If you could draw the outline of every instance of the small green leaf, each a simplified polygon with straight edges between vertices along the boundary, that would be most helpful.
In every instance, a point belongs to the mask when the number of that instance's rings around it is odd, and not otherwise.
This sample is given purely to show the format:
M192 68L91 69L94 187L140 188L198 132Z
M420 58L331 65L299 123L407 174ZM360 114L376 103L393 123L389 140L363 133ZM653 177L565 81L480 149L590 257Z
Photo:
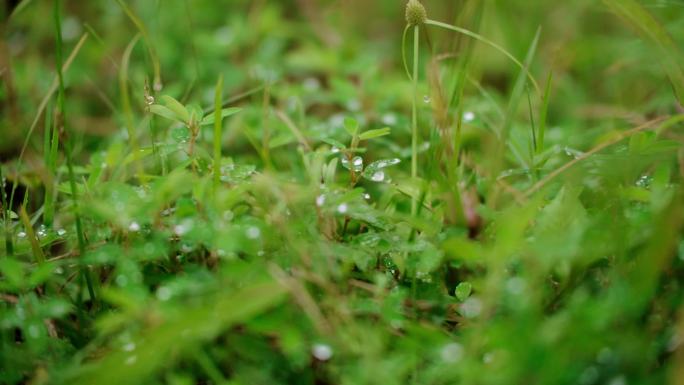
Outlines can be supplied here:
M376 161L368 165L364 170L362 176L367 179L378 182L382 182L385 178L384 172L382 172L382 169L393 166L400 163L400 159L396 158L386 159Z
M172 120L180 122L180 120L173 111L166 107L161 105L155 105L150 105L149 109L152 113L163 117Z
M190 133L186 126L185 128L184 126L182 127L178 127L174 129L171 131L171 135L174 141L178 143L185 143L189 141L190 139Z
M0 272L10 284L16 288L22 288L24 285L24 269L22 264L14 259L8 258L0 259Z
M472 285L468 282L462 282L456 287L455 291L455 295L460 301L464 301L469 297L472 292Z
M358 131L358 127L359 127L358 123L355 119L348 117L344 119L344 126L346 130L352 137L356 135Z
M199 105L195 104L192 104L187 106L187 110L189 111L190 115L190 120L188 121L195 123L200 123L204 117L204 113L202 109Z
M389 135L391 130L388 126L384 128L371 130L364 132L363 133L359 135L359 139L362 140L367 140L387 135Z
M221 111L221 117L222 119L235 114L241 111L241 108L232 107L230 108L226 108ZM215 115L212 113L202 119L201 124L202 125L206 125L213 124L215 120Z
M322 141L336 148L341 150L346 149L346 146L342 143L334 139L328 138L323 138Z
M178 119L186 123L190 121L190 113L187 108L178 101L172 97L167 95L165 95L160 98L168 108L176 115Z

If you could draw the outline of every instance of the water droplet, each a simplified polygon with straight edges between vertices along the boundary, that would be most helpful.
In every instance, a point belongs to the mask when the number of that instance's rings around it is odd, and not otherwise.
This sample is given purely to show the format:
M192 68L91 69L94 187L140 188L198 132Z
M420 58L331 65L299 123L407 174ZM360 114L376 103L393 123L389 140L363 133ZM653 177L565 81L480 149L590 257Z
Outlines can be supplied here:
M506 288L509 293L515 295L519 295L523 293L526 285L525 280L519 277L515 277L510 279L509 279L506 284Z
M377 167L382 168L384 168L392 166L397 164L401 162L400 159L396 158L391 158L393 159L387 159L379 161L376 163Z
M333 354L333 350L332 349L329 345L323 344L315 344L314 346L313 344L311 351L313 356L317 359L321 361L326 361L332 358Z
M464 349L461 344L455 343L449 343L443 347L440 351L440 356L444 362L450 363L454 363L460 361L464 354Z
M384 171L380 170L378 171L377 171L371 176L371 180L377 182L381 182L385 179L385 175Z
M26 233L22 231L18 233L17 236L19 238L24 238L26 237Z
M611 349L607 347L602 348L597 355L597 362L601 363L602 364L607 364L611 362L613 357L613 354Z
M28 333L31 338L38 338L40 334L40 330L38 326L34 325L30 325L28 329Z
M342 203L337 207L337 211L342 214L345 214L348 210L348 205L346 203Z
M429 104L431 101L431 97L428 95L424 95L423 100L425 104Z
M322 207L324 205L325 201L325 195L321 194L323 195L319 195L316 199L316 204L318 207Z
M337 147L332 147L331 151L333 154L341 152L339 151L341 150Z
M41 225L38 229L36 234L37 234L38 237L45 237L47 234L47 229L45 225Z
M261 235L261 231L258 227L254 226L252 226L248 228L246 232L246 236L250 239L258 239Z
M475 116L474 112L470 111L468 111L463 114L463 121L467 123L469 123L475 120Z
M156 293L156 297L161 301L166 301L170 299L172 295L172 294L171 290L167 287L166 286L162 286L157 289Z
M573 158L576 159L583 155L584 154L580 151L567 147L564 148L564 153L568 156Z
M129 342L123 346L123 350L129 352L134 351L136 347L135 343L131 342Z
M352 99L347 102L347 109L351 111L358 111L361 107L361 103L357 100L356 99Z
M474 297L470 297L462 304L460 308L466 318L474 318L478 316L481 312L483 307L482 302L478 299Z
M140 226L137 222L133 221L135 222L131 222L131 224L129 226L129 230L132 232L138 232L140 230Z
M124 275L121 274L116 277L115 281L118 286L123 287L127 286L128 282L128 278Z
M579 382L583 384L590 384L595 383L599 376L599 372L597 368L593 366L590 367L584 370L580 377Z
M637 180L636 185L638 187L647 189L650 188L652 182L652 178L648 175L643 175Z
M57 235L61 237L65 236L67 232L65 229L61 228L57 230Z
M370 194L366 193L363 195L364 199L369 200L371 198Z
M359 156L355 157L354 157L352 161L354 169L355 172L359 172L362 171L363 167L363 159Z
M161 215L165 217L170 215L176 211L175 206L174 208L166 209L161 212Z
M320 87L320 83L318 79L314 77L309 77L304 80L303 85L304 89L308 91L315 91L319 89Z
M145 98L145 102L147 106L150 106L154 104L155 102L155 98L151 95L146 95Z
M386 125L391 126L396 125L398 120L396 115L392 113L387 113L382 116L382 123Z
M184 221L174 227L174 233L179 236L181 236L189 232L192 228L194 224L192 220L184 220Z
M330 118L330 122L331 126L338 128L339 128L343 127L345 118L346 116L343 114L335 114Z

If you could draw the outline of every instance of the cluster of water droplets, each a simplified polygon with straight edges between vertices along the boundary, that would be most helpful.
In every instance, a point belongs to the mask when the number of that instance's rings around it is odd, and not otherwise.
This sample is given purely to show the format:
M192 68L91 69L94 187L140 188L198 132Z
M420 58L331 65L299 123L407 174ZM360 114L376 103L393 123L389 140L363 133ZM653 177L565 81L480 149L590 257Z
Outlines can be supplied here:
M653 179L651 176L647 175L643 175L636 181L635 185L638 187L647 189L651 186Z
M344 168L349 169L347 170L353 169L354 172L362 172L364 163L362 158L359 156L352 157L351 162L348 157L342 155L341 159L341 163Z

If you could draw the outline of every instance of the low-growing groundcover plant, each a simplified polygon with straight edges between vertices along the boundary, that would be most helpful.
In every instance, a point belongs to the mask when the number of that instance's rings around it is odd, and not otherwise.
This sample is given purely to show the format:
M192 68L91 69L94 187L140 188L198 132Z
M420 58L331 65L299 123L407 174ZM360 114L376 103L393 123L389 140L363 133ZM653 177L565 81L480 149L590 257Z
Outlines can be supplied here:
M425 1L166 0L26 1L5 3L0 51L0 160L0 384L684 384L684 220L683 73L684 9L678 2L625 0Z

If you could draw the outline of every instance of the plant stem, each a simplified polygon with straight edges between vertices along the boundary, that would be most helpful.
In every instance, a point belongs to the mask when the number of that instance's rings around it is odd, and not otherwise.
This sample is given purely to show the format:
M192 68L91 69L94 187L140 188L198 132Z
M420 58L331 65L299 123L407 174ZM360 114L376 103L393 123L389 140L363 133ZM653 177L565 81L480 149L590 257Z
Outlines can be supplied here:
M139 151L137 132L134 122L133 111L131 105L128 84L128 71L131 53L139 38L138 34L128 45L124 52L119 73L119 84L123 114L126 127L136 169L138 181L141 185L145 184L144 175L144 170L141 159L138 159Z
M60 14L61 0L56 0L54 4L54 13L56 29L56 53L58 80L58 109L59 113L57 122L66 130L65 89L62 68L62 50L61 27L61 19ZM79 251L81 259L84 255L86 250L86 246L81 219L78 206L78 194L72 160L72 151L71 140L67 139L64 142L65 155L71 193ZM91 277L87 266L82 267L82 274L85 278L91 299L95 304L96 298Z
M220 75L216 85L215 94L214 126L214 133L213 137L214 145L214 176L213 180L215 194L220 185L221 163L221 150L222 128L222 121L221 117L222 113L222 107L221 109L222 99L223 77L224 76Z
M417 24L414 28L414 35L413 70L413 74L412 78L413 88L412 117L412 156L411 173L412 179L416 179L418 175L418 129L417 116L418 94L418 77L419 55L419 27ZM417 211L417 197L413 195L411 210L412 215L415 215Z
M0 163L0 203L2 207L3 221L5 229L5 248L7 256L13 256L13 245L10 224L11 223L10 214L11 207L9 206L5 188L6 184L3 172L2 166Z
M501 46L478 34L469 30L441 22L428 19L424 24L439 27L468 36L481 42L486 44L500 52L508 58L525 73L530 80L539 96L543 95L542 94L538 85L538 84L530 72L528 68L524 65L510 53Z

